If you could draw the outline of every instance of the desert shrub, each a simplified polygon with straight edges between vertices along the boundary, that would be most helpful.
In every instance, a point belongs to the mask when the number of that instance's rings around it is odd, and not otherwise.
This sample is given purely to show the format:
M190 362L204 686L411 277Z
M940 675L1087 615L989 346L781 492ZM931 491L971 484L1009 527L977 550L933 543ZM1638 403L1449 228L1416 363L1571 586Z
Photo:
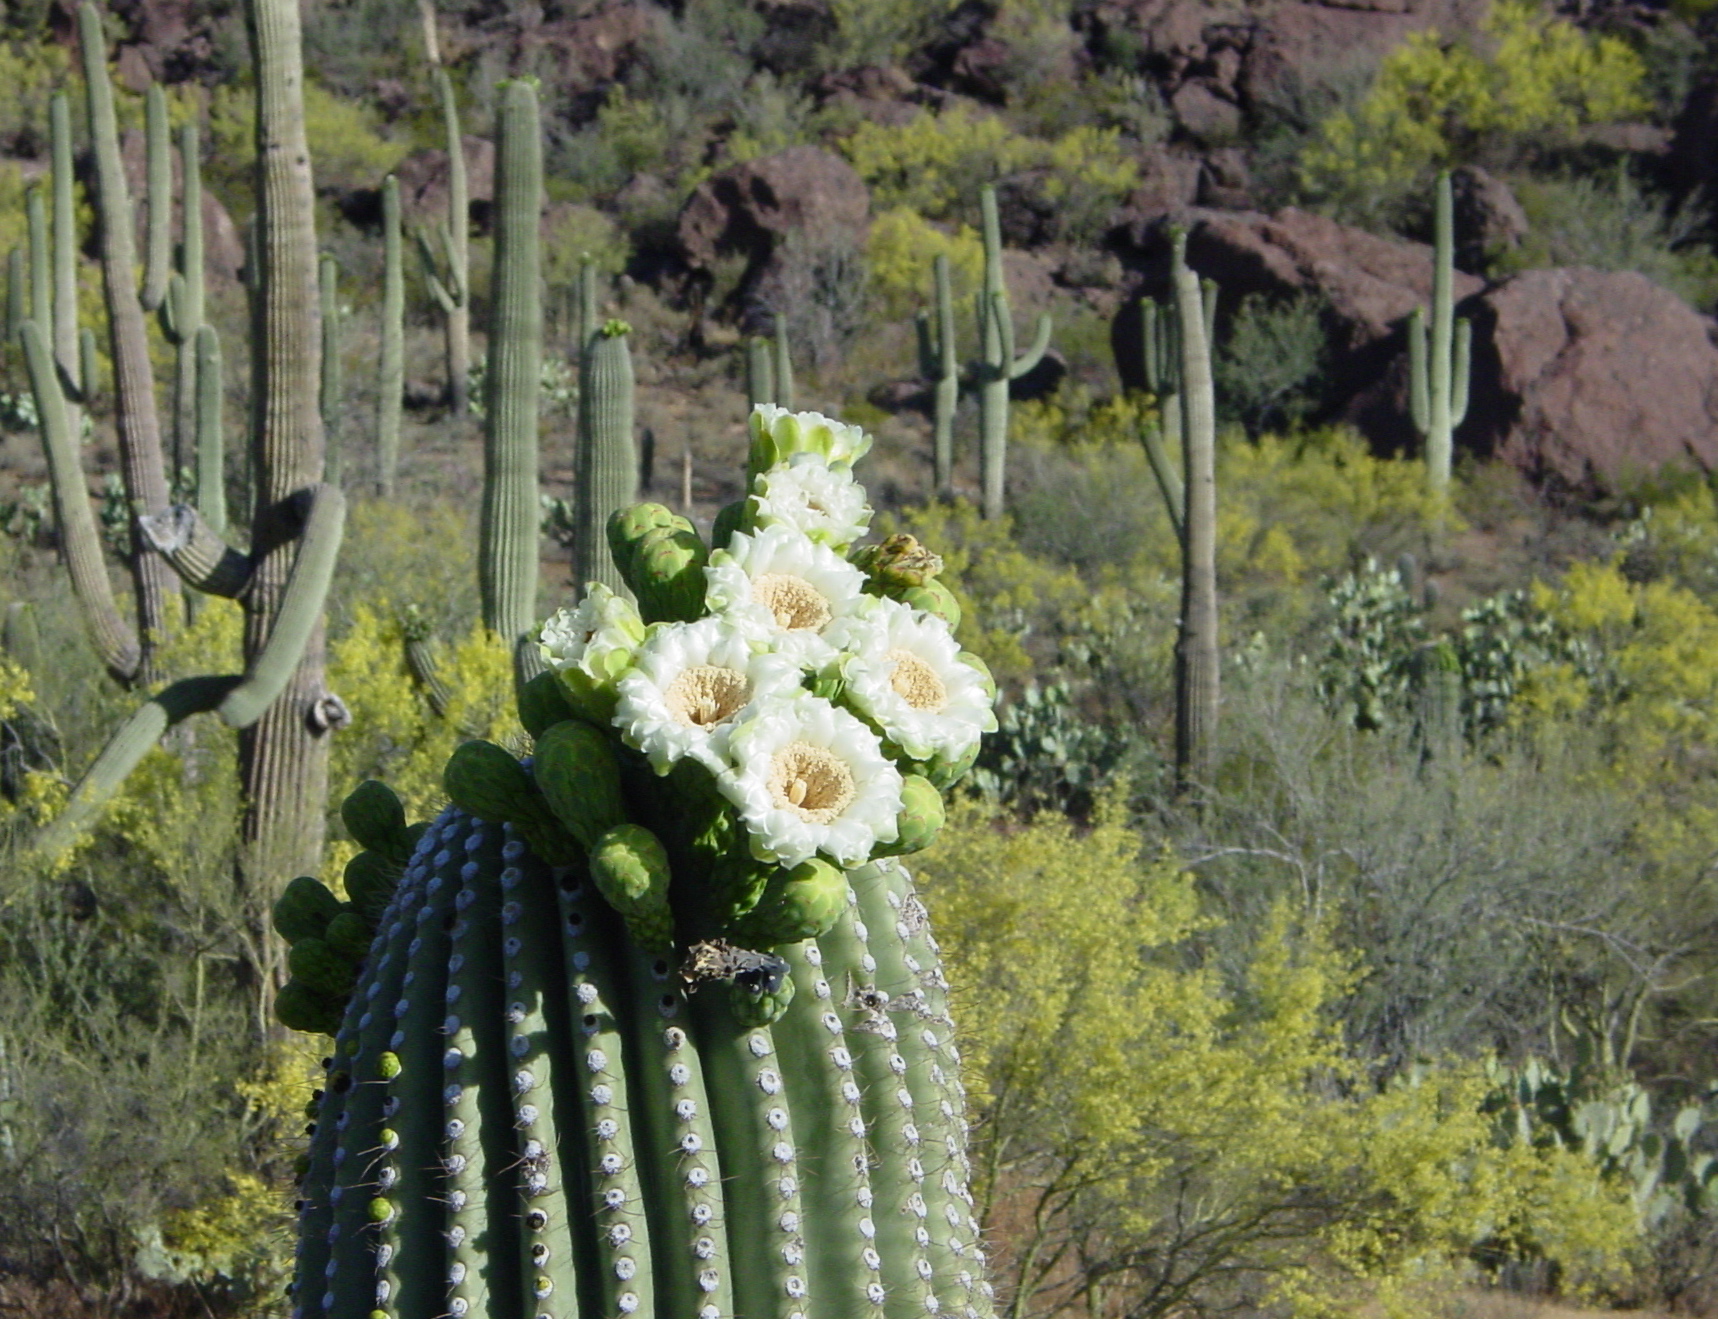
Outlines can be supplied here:
M939 255L948 257L952 294L956 303L957 327L964 327L963 313L983 281L983 248L977 229L962 223L951 232L932 224L910 208L899 206L879 214L872 221L865 250L872 288L882 314L892 318L910 316L918 309L933 306L932 262Z
M1035 166L1046 169L1041 186L1045 199L1066 212L1071 234L1119 200L1136 183L1137 166L1122 148L1118 130L1081 125L1050 141L1018 135L998 116L972 113L960 104L938 115L922 113L898 128L863 120L841 147L871 189L878 208L908 207L931 219L969 218L976 213L981 185Z
M836 36L825 47L824 56L828 68L837 69L896 63L921 44L934 32L936 24L956 5L954 0L841 0L832 0L830 12L836 23Z
M1315 295L1301 295L1289 301L1275 303L1258 295L1247 295L1235 311L1215 365L1216 394L1222 419L1242 422L1253 435L1269 429L1294 430L1316 407L1328 345L1321 319L1321 301Z
M1051 1313L1096 1287L1131 1314L1152 1316L1279 1301L1306 1315L1333 1314L1359 1281L1375 1293L1409 1289L1414 1277L1463 1275L1468 1253L1484 1235L1564 1264L1583 1281L1622 1275L1638 1230L1621 1196L1579 1155L1494 1144L1479 1065L1445 1062L1381 1088L1364 1083L1344 1046L1336 1012L1363 970L1285 900L1251 927L1233 964L1210 955L1220 924L1206 911L1190 874L1129 827L1111 798L1085 830L1052 813L1005 827L974 805L957 811L937 844L917 865L966 1010L968 1085L980 1111L977 1190L990 1223L1010 1223L1009 1281L1026 1296L1024 1313Z
M768 271L751 296L757 311L782 315L795 357L821 371L833 365L864 326L869 272L863 251L849 237L796 230L781 244Z
M549 289L558 289L572 284L585 260L590 260L603 275L614 275L624 270L631 253L631 247L624 233L605 213L592 207L574 204L555 211L543 237L542 254L544 280Z
M45 156L48 150L49 102L54 91L71 88L71 59L67 49L52 41L0 41L0 85L7 89L4 106L0 108L0 139L7 155L30 157Z
M1691 201L1674 207L1640 186L1625 163L1607 179L1588 175L1518 180L1515 187L1531 226L1521 244L1495 254L1498 274L1549 266L1586 266L1611 271L1630 270L1645 274L1704 311L1718 301L1718 256L1701 241L1704 219Z
M1539 135L1568 133L1583 126L1625 118L1648 108L1641 90L1644 68L1632 49L1617 38L1590 35L1524 1L1497 5L1482 26L1482 43L1450 42L1433 30L1414 34L1384 61L1367 97L1354 112L1340 110L1327 119L1301 157L1302 184L1310 194L1354 215L1374 214L1412 188L1433 167L1473 159L1483 151L1514 150Z
M384 136L374 110L357 100L344 99L317 82L307 79L304 86L305 129L315 164L315 179L318 189L327 192L376 187L411 149L411 143ZM229 207L248 213L255 145L255 90L242 83L228 83L216 88L210 100L208 129L209 145L204 164L212 185L220 187Z

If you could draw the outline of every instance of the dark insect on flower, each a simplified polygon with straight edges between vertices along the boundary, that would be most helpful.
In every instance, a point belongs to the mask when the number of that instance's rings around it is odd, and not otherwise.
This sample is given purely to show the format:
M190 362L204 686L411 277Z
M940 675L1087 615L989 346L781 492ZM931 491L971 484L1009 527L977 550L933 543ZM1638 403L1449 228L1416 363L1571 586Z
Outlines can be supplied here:
M774 954L739 948L720 938L691 945L680 970L681 979L691 993L702 984L714 980L732 980L751 993L758 995L774 994L780 990L789 969L786 960Z

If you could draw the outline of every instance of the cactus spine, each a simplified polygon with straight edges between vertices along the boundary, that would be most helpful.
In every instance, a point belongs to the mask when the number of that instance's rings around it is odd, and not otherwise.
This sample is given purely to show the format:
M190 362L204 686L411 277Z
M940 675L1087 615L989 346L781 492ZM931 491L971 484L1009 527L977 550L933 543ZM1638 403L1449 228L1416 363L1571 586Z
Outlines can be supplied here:
M384 254L383 290L381 309L377 434L378 464L377 491L382 498L392 498L398 460L404 385L404 282L399 191L397 178L391 174L384 181L382 191Z
M1183 792L1209 786L1214 762L1219 700L1219 653L1215 558L1216 528L1215 477L1215 408L1211 357L1201 285L1185 261L1185 235L1176 235L1173 272L1180 341L1180 396L1185 504L1183 528L1183 580L1176 657L1176 763L1178 784Z
M453 415L463 415L468 407L470 363L469 324L469 211L467 175L459 116L452 82L445 69L437 65L435 77L443 112L449 162L448 220L434 229L440 252L433 249L427 236L421 231L416 235L425 280L444 318L449 405Z
M634 409L634 379L628 340L629 326L613 319L600 328L587 344L580 387L579 451L575 462L578 476L575 511L574 569L577 582L597 581L619 592L626 585L610 549L606 528L610 514L633 503L637 496L638 466L633 431Z
M336 485L341 484L343 455L340 439L344 389L344 378L340 330L342 318L338 297L338 264L332 256L324 254L319 262L319 305L322 331L319 391L319 406L325 440L324 480Z
M495 260L485 408L485 484L480 527L480 582L484 622L522 662L529 662L522 645L535 620L538 546L538 403L542 326L539 284L539 218L542 190L542 159L535 88L526 81L514 81L505 87L498 117Z
M1016 357L1013 323L1004 280L1000 223L994 189L986 184L981 193L982 231L985 257L983 286L976 305L981 356L971 369L980 400L980 450L983 516L990 520L1002 516L1005 501L1006 455L1010 383L1038 365L1049 345L1053 322L1047 313L1040 314L1032 345Z
M933 260L934 312L919 312L916 320L920 373L933 383L933 464L935 489L940 496L950 494L953 483L953 425L959 397L959 373L955 334L955 322L948 257L940 253Z
M1424 438L1429 487L1435 496L1447 499L1453 456L1453 431L1466 417L1471 356L1471 322L1453 317L1454 234L1452 186L1448 170L1438 175L1434 206L1433 288L1429 344L1424 308L1416 308L1409 320L1410 398L1413 422Z

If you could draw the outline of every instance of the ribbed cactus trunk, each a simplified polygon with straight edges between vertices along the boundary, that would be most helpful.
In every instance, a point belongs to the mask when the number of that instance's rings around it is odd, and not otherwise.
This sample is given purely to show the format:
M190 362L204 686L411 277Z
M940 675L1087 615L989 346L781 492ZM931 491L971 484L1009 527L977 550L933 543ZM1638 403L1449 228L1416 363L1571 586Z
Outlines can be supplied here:
M163 457L143 307L137 295L132 210L125 183L99 8L87 2L79 9L79 29L95 164L96 194L104 293L108 322L122 478L130 511L129 557L139 622L140 665L138 679L146 682L151 675L153 650L171 629L179 592L173 572L159 552L143 537L137 518L166 512L171 498Z
M444 317L449 406L454 415L464 415L469 405L470 349L469 229L468 175L463 149L463 139L453 84L445 69L438 66L435 76L442 107L449 163L447 224L443 234L444 276L432 278L431 286Z
M1450 175L1446 170L1438 176L1434 204L1434 238L1430 343L1423 309L1415 309L1408 326L1410 357L1410 402L1414 423L1424 437L1429 488L1440 501L1447 499L1453 460L1453 430L1466 418L1472 329L1468 320L1454 318L1454 266L1453 199Z
M245 598L244 654L249 665L273 631L299 543L304 495L320 483L325 445L318 408L319 327L314 195L302 104L303 76L299 12L296 0L247 0L246 12L256 67L258 184L257 239L260 297L255 319L260 336L253 346L260 392L252 451L254 494L252 529L253 583ZM289 875L318 868L325 829L329 732L343 720L339 704L327 695L324 680L324 627L318 608L284 691L240 737L241 778L246 797L247 875L260 898Z
M542 158L536 92L530 82L516 81L505 86L498 114L494 269L486 383L485 478L480 527L480 585L484 625L500 636L517 659L526 660L523 643L535 622L538 554L538 407L542 330L539 276L539 220L542 192Z
M393 497L398 463L404 387L404 279L400 200L397 177L390 175L384 181L382 190L384 258L378 377L377 453L378 470L377 491L382 498Z
M593 335L586 348L580 391L579 451L576 460L574 571L578 583L598 581L618 592L627 589L612 554L606 532L608 516L637 499L638 466L634 433L634 378L625 322L610 321Z
M52 334L54 356L68 395L67 426L74 440L81 441L83 430L83 391L94 387L93 372L87 380L83 369L78 300L77 265L79 248L74 199L74 164L69 100L64 93L56 93L50 102Z
M1216 582L1215 407L1210 353L1199 281L1182 259L1178 245L1174 276L1180 340L1182 435L1185 510L1181 613L1176 650L1176 765L1178 785L1183 792L1199 792L1211 785L1219 707L1219 650Z
M1013 323L1004 278L999 215L993 187L986 186L981 193L982 234L985 254L983 288L976 301L980 355L973 368L980 404L980 460L983 516L989 520L1003 516L1006 485L1006 460L1010 383L1037 366L1047 349L1053 324L1047 314L1041 314L1032 346L1016 357Z
M197 337L205 319L205 290L199 138L195 122L187 122L180 132L181 188L181 236L179 268L169 279L166 298L161 308L161 323L169 341L176 347L174 403L175 464L182 465L189 461L201 472L204 459L199 451L192 459L197 433L195 414L199 392L197 370L198 356Z

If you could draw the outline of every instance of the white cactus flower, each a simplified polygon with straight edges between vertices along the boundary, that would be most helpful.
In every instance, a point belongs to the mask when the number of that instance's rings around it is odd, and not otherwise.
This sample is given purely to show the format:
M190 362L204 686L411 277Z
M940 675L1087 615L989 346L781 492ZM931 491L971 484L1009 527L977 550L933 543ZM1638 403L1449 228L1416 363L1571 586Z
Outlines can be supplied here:
M800 453L756 477L747 510L749 524L755 528L782 526L802 532L813 541L841 551L864 535L873 512L865 501L865 493L845 466L832 467L816 454Z
M759 701L738 721L726 739L731 767L718 776L719 791L736 807L748 832L750 849L756 859L792 867L819 853L846 867L863 863L877 844L895 841L902 804L902 774L883 756L877 736L854 716L807 692L786 700Z
M805 534L781 525L733 535L726 549L715 552L705 570L707 583L706 603L710 611L808 667L822 667L835 654L822 635L832 622L860 606L865 576L828 547L814 543Z
M611 702L615 681L631 665L633 655L645 638L646 628L635 606L603 584L592 581L582 602L574 610L560 609L542 624L539 635L539 648L543 658L574 698L586 698L598 693Z
M874 723L909 759L953 763L972 751L983 734L997 729L992 696L986 677L960 659L960 649L944 621L893 600L868 597L863 605L828 628L825 639L843 653L839 661L844 702Z
M747 472L753 476L787 461L797 453L819 454L828 464L845 464L850 467L869 451L873 440L859 426L838 421L816 412L792 412L775 404L758 404L749 417L751 440Z
M757 648L746 633L720 618L710 617L691 623L671 623L652 626L631 667L618 681L619 700L613 722L628 745L646 754L658 774L666 774L678 760L690 756L716 774L726 768L726 738L737 716L751 703L789 699L802 690L800 666L791 658Z

